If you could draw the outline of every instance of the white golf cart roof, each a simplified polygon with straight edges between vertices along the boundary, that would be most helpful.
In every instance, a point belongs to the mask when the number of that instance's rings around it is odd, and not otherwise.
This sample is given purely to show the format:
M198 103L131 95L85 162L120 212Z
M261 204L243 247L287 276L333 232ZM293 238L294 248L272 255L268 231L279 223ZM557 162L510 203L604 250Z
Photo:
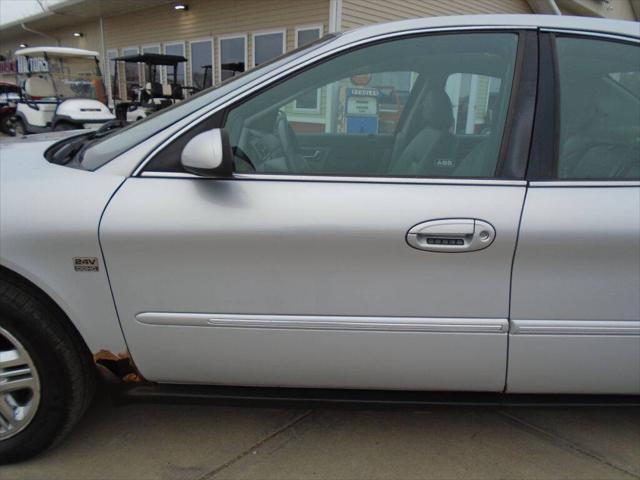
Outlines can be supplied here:
M99 53L97 51L93 51L82 49L66 47L50 47L45 46L41 47L32 47L20 49L15 52L15 56L30 56L46 54L51 56L64 57L98 57Z

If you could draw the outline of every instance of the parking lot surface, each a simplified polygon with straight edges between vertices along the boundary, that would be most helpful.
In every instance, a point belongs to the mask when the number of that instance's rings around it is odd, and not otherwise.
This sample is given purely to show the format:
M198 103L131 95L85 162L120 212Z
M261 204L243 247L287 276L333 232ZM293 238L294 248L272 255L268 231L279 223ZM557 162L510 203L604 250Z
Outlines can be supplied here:
M279 408L207 405L117 404L104 392L100 392L86 417L60 445L29 461L0 468L0 479L137 479L472 479L640 479L640 409L631 407L440 407L412 409L316 408Z

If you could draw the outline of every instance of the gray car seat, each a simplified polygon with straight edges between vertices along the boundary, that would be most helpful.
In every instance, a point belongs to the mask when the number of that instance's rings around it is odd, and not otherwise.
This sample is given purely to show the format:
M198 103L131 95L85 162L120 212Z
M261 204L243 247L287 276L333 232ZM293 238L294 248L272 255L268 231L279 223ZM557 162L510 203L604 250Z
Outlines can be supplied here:
M394 175L439 176L447 175L449 170L454 166L451 157L454 147L454 138L450 131L453 124L453 115L451 99L442 88L432 88L425 93L421 107L421 120L422 128L405 147L396 148L387 173Z

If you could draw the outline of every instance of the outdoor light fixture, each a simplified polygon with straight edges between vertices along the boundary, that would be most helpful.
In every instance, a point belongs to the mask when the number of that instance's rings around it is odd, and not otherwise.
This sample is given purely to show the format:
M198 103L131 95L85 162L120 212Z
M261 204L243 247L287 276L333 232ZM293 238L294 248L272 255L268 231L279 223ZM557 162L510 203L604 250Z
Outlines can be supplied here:
M81 32L73 32L73 36L76 37L83 37L83 33Z
M27 48L28 46L28 44L22 43L18 45L20 46L18 47L23 48Z
M184 11L188 10L188 6L184 3L183 3L179 2L181 3L175 3L173 9L174 7L174 10Z

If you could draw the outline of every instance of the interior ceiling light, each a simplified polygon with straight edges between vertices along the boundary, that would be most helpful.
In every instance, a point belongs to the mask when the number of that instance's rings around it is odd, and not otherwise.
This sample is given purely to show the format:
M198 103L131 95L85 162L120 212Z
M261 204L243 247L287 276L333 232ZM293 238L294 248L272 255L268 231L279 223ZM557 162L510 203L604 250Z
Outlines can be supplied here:
M173 8L175 9L173 10L179 10L184 11L188 10L188 6L186 4L182 3L175 3Z

